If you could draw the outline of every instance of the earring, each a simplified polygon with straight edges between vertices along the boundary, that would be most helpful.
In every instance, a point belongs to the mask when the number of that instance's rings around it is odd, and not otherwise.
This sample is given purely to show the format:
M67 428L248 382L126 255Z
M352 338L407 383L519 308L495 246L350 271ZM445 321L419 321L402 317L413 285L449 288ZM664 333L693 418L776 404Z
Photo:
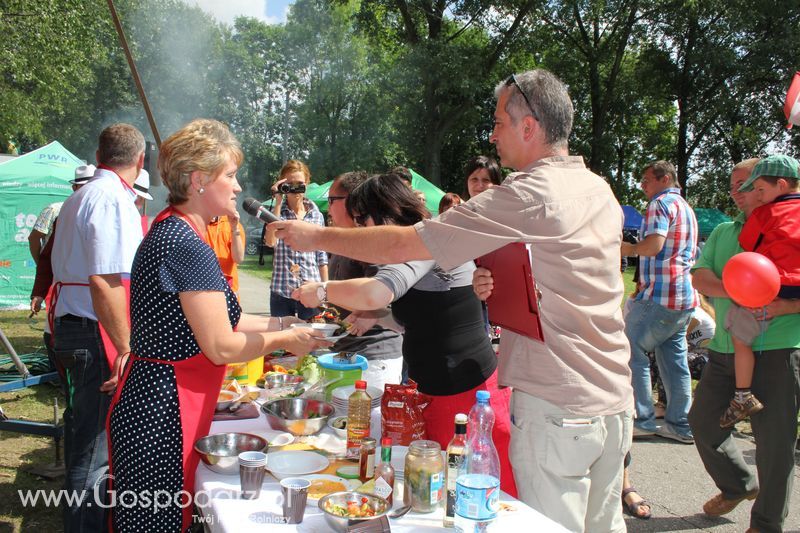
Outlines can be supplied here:
M197 192L198 192L198 194L202 195L205 191L203 187L200 187Z

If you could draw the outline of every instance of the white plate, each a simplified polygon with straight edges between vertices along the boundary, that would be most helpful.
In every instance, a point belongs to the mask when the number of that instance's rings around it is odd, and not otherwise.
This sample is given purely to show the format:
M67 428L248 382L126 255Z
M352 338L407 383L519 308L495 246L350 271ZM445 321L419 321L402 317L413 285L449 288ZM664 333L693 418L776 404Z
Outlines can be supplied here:
M299 476L305 479L312 481L316 479L322 479L341 483L346 488L343 490L352 491L359 487L362 483L357 479L346 479L338 476L326 474L313 474L309 475ZM318 501L319 498L314 498L309 492L308 501Z
M340 400L348 403L350 395L355 391L355 385L348 385L333 389L332 394L332 400ZM367 392L370 397L374 408L376 403L379 405L383 392L380 388L367 385Z
M339 335L333 335L334 332L340 328L340 326L336 324L310 323L294 323L289 326L295 328L311 328L315 330L322 331L325 336L323 337L325 341L335 342L349 335L348 331Z
M269 447L280 447L285 446L294 442L295 438L291 433L283 432L272 438L268 439Z
M280 451L267 454L267 464L266 468L279 480L287 477L294 477L301 476L318 472L328 467L330 463L326 457L314 452L294 450L288 451Z

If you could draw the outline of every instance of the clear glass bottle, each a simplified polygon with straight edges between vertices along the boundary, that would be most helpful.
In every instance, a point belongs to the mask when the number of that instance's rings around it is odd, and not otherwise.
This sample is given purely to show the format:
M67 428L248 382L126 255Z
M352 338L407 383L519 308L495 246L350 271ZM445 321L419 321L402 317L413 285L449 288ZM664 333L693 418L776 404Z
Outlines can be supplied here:
M370 437L366 437L362 439L360 448L359 471L359 478L362 483L364 483L373 478L376 461L376 453L377 443L375 439Z
M411 506L413 511L423 513L435 512L443 501L444 485L444 460L441 453L441 448L438 442L427 440L418 440L411 442L405 460L404 480L405 478L404 503Z
M366 381L359 380L355 382L355 391L349 396L347 422L347 450L346 452L347 458L355 460L359 458L362 439L370 436L371 399L366 390L367 386Z
M392 441L391 437L384 437L381 442L381 461L375 468L375 494L388 500L390 507L393 502L395 471L391 463Z
M443 523L444 527L453 527L454 523L456 491L456 483L460 468L465 456L468 452L467 437L467 424L468 420L466 414L460 413L455 416L455 426L454 435L447 447L446 454L446 477L445 481L446 493L445 514Z
M462 464L457 480L457 488L458 496L455 507L454 526L458 532L471 533L485 531L496 519L499 508L500 478L499 456L492 440L492 429L496 418L489 403L490 393L481 389L476 395L477 401L470 411L469 424L468 452Z

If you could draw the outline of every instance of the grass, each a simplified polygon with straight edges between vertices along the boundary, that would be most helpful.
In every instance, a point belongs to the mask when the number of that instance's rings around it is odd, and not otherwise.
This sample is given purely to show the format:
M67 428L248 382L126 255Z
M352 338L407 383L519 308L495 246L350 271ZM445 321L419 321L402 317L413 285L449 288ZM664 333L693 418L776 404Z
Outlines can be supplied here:
M0 438L0 533L27 531L62 531L61 511L55 507L23 507L17 491L42 489L55 490L62 488L63 479L51 481L29 473L26 468L31 466L42 467L52 464L56 455L53 439L3 431ZM0 406L9 418L49 423L53 422L53 405L57 398L59 406L59 419L63 414L65 400L57 385L51 384L43 384L0 394ZM27 311L0 311L0 326L18 354L45 352L42 337L45 320L45 312L29 320ZM265 255L265 265L259 265L257 256L246 256L240 270L269 282L272 276L272 256ZM6 355L4 349L0 348L1 355Z
M635 268L636 267L630 266L623 273L624 289L623 304L627 299L633 292L635 288L635 283L633 279Z
M55 507L22 507L17 491L42 489L55 490L61 488L63 480L49 481L29 473L25 468L32 466L42 467L54 463L55 451L53 440L49 438L32 436L20 433L3 432L0 442L0 500L3 504L0 508L0 532L13 531L58 531L62 529L60 511ZM10 418L52 423L54 400L59 399L59 417L63 414L64 399L58 387L52 384L42 384L33 387L0 393L0 403L6 415ZM42 337L44 321L44 312L32 319L28 319L28 313L24 311L0 311L0 326L19 355L36 351L44 352Z
M240 272L244 272L269 282L271 281L273 268L272 261L273 255L264 255L264 265L259 265L258 255L246 255L244 261L239 266Z

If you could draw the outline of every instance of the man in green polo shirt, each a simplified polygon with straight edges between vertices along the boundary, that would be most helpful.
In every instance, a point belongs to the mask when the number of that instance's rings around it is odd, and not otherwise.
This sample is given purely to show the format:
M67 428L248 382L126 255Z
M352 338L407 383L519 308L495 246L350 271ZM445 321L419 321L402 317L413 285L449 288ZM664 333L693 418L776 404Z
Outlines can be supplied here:
M756 462L758 477L748 466L732 437L732 428L720 428L719 420L735 390L734 351L732 340L724 326L726 315L731 304L721 280L723 267L731 257L742 251L737 240L745 219L758 206L755 192L742 193L738 190L748 178L758 160L751 159L735 165L731 178L731 196L742 213L732 222L722 224L713 231L692 271L694 288L713 299L717 326L715 335L709 345L709 361L697 386L689 418L696 446L706 469L721 492L705 503L702 510L709 516L720 516L731 511L743 500L756 500L752 508L749 532L780 532L787 514L793 479L795 443L797 439L797 417L800 404L800 300L777 299L767 306L767 318L773 318L765 334L756 339L752 346L757 358L751 390L763 401L764 409L750 418L758 452Z

